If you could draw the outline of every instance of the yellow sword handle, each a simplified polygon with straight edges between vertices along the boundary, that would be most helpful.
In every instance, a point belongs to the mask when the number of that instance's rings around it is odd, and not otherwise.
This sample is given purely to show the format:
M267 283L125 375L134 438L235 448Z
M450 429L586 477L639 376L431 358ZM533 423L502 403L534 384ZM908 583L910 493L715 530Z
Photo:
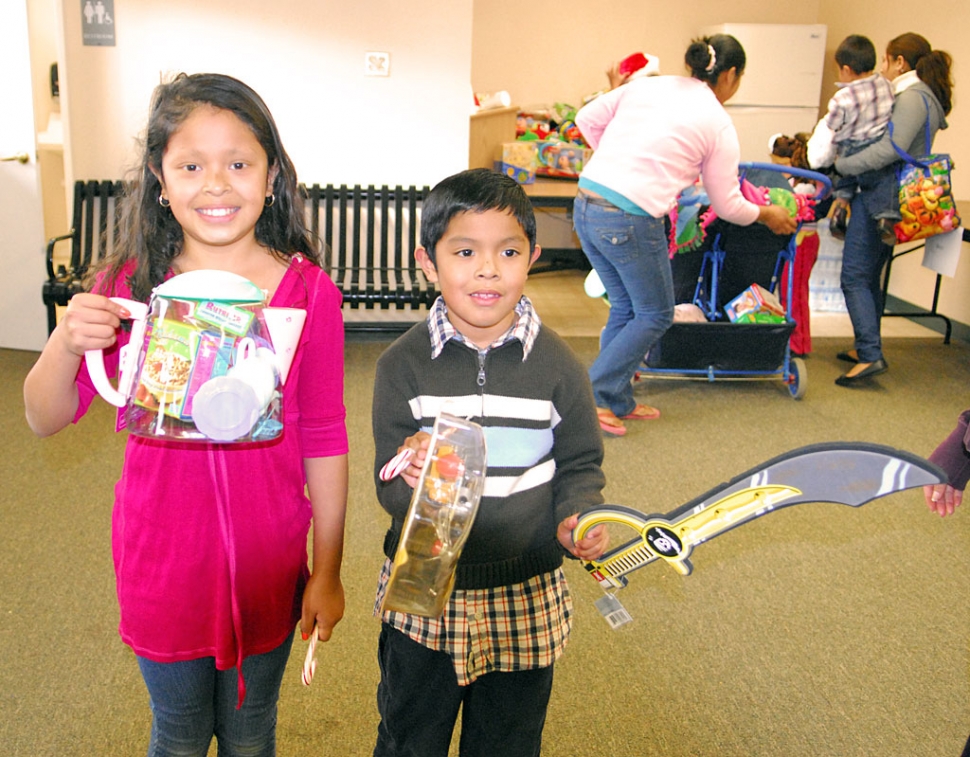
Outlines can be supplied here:
M574 531L574 540L581 540L591 529L604 524L618 524L637 531L638 537L607 553L597 560L584 561L585 566L605 588L620 588L626 584L625 575L658 559L665 560L683 575L689 575L692 570L689 556L694 547L722 533L770 511L777 505L801 492L793 487L782 485L765 485L749 487L733 493L711 504L701 503L679 518L673 520L665 516L645 515L633 509L617 506L600 506L583 513Z

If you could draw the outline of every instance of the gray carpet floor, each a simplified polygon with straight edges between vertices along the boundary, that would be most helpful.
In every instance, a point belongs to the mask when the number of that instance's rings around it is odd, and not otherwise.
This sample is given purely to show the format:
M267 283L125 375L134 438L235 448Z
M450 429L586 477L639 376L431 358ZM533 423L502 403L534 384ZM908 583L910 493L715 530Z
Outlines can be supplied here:
M668 757L813 757L958 755L970 729L968 650L970 646L970 518L965 511L945 520L927 512L919 491L907 491L854 508L826 503L785 508L697 548L693 575L685 577L658 563L637 572L619 595L635 621L613 632L592 605L602 592L577 564L566 566L578 611L574 634L557 670L542 752L547 757L582 755L664 755ZM34 438L23 420L21 384L36 354L0 351L0 757L144 755L150 720L145 691L130 650L119 640L110 547L111 490L120 470L123 438L113 432L112 411L99 402L82 424L45 441ZM843 440L872 441L928 455L967 404L970 348L933 339L889 339L885 350L892 369L864 389L838 389L832 382L844 367L833 357L844 341L816 338L805 398L795 402L778 379L745 383L645 380L636 385L638 397L663 409L662 420L633 424L625 439L606 439L607 499L646 512L663 513L771 457L804 444ZM332 642L319 649L319 669L310 689L299 684L304 646L297 640L284 683L279 714L279 755L370 755L376 727L376 642L379 626L371 611L386 519L373 497L370 398L374 364L385 342L352 342L347 344L347 402L351 452L351 486L344 575L348 611ZM596 356L596 340L577 337L569 341L587 365Z

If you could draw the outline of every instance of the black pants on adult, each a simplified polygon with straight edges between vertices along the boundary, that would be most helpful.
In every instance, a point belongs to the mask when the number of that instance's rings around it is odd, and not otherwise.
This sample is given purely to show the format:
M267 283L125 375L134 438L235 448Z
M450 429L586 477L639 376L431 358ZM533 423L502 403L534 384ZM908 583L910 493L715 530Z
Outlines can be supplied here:
M465 757L537 757L540 753L541 739L553 678L553 667L513 672L494 672L483 675L468 686L459 686L451 659L447 654L428 649L386 624L382 625L379 646L380 680L377 699L381 721L373 757L446 757L460 710L461 714L460 756Z

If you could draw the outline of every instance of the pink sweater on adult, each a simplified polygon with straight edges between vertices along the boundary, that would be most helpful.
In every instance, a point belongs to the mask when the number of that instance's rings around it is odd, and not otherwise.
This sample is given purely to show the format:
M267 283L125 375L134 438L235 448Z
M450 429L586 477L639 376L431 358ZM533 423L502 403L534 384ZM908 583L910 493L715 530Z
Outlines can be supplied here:
M307 539L312 510L305 492L304 458L342 455L348 451L343 392L343 331L339 291L320 269L297 255L292 261L270 304L307 309L308 317L283 393L284 432L276 441L246 444L171 443L129 435L121 477L116 486L113 519L113 548L120 613L120 634L138 655L161 663L213 657L219 670L232 668L246 656L270 651L283 642L299 620L303 589L308 578ZM77 381L81 401L75 421L86 412L96 392L83 363ZM105 353L109 376L117 370L117 348ZM128 340L122 331L116 348Z
M760 209L740 194L738 170L740 148L733 122L708 85L696 79L680 76L660 76L636 79L596 98L577 113L576 122L583 135L595 152L583 170L580 185L591 183L616 192L654 217L663 217L674 208L678 194L702 176L704 187L718 216L737 225L749 225L757 220Z

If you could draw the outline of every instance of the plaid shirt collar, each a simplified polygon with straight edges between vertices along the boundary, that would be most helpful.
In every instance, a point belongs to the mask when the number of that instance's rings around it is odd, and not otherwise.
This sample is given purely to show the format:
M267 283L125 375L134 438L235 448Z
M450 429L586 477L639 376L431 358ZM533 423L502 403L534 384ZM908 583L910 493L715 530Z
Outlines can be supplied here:
M516 339L523 344L523 362L528 357L541 325L540 319L528 297L523 294L515 307L516 319L508 331L488 346L488 351ZM432 346L432 359L437 358L449 340L454 339L477 350L478 348L462 335L452 324L447 316L448 310L443 298L439 296L434 303L428 318L428 323Z

